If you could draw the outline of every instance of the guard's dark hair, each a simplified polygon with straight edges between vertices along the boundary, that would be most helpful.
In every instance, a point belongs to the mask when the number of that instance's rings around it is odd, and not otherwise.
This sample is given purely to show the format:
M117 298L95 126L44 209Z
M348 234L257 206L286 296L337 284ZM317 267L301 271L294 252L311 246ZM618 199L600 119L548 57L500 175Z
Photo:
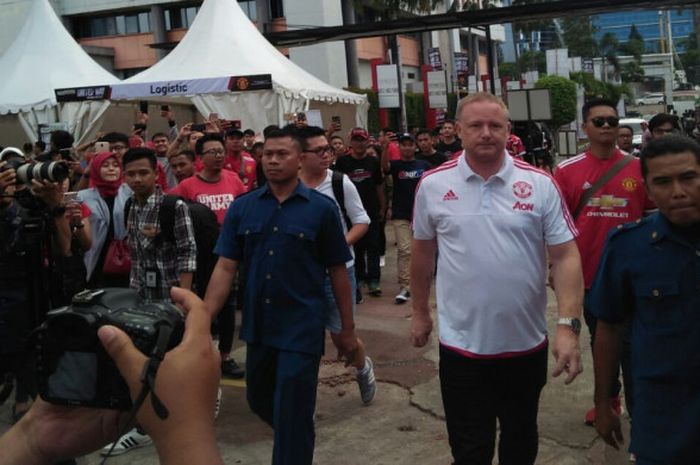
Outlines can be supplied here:
M124 155L122 161L122 166L126 169L128 163L143 159L147 159L152 169L155 171L157 166L157 160L155 152L151 149L144 147L136 147L128 150Z
M651 140L644 148L640 156L642 177L645 179L648 173L648 160L662 156L682 154L688 152L693 153L696 159L697 164L700 165L700 145L696 142L688 137L677 135L671 135L660 138Z
M582 112L583 120L587 121L591 109L595 107L602 106L606 106L612 108L617 115L617 106L614 102L609 99L596 97L589 100L585 102L582 108Z
M652 117L648 124L649 131L653 133L654 129L670 122L675 130L680 131L680 128L677 116L666 113L660 113Z
M299 134L299 129L293 124L289 124L280 129L270 131L268 135L265 137L266 141L270 139L286 138L287 137L291 138L295 142L300 152L304 148L305 141Z
M203 151L204 144L207 142L216 141L221 143L225 148L225 143L224 139L220 134L214 133L207 133L197 140L195 146L195 151L198 155L202 155Z
M263 131L263 137L266 139L271 132L272 132L280 129L281 128L277 125L272 124L274 125L269 125L264 128Z

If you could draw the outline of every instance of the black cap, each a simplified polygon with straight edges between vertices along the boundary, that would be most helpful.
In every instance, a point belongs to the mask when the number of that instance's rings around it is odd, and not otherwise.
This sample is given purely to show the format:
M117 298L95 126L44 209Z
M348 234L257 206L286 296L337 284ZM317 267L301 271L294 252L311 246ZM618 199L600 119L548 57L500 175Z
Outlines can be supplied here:
M227 137L236 136L240 138L244 137L244 133L242 130L235 128L231 128L226 131L225 136Z
M412 134L408 133L403 133L399 135L398 135L397 139L399 143L400 142L407 140L409 140L413 142L415 142L415 139Z

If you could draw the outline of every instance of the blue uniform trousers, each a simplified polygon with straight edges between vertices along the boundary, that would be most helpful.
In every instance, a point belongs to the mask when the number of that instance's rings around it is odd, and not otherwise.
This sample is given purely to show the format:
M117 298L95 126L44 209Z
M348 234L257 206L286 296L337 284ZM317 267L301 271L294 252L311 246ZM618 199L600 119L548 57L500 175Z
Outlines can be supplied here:
M248 343L246 365L247 399L251 410L274 429L274 441L272 465L312 465L314 446L315 439L314 418L320 359L320 355L282 350L256 343Z

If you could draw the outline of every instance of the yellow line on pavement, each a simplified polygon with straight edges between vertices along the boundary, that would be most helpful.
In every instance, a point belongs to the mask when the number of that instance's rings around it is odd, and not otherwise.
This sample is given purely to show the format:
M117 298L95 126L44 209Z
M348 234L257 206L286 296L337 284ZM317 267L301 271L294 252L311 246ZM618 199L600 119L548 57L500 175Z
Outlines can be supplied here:
M223 379L220 380L220 385L231 386L241 388L245 388L246 386L245 380Z

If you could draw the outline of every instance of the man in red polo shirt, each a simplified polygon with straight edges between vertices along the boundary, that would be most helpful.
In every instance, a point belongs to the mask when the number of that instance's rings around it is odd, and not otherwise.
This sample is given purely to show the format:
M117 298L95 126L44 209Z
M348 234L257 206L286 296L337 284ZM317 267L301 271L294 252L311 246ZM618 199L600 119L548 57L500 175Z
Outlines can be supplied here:
M595 336L596 322L588 306L588 294L598 266L606 237L610 230L622 224L638 220L646 210L655 208L652 202L648 199L641 174L639 159L634 157L591 196L583 207L578 207L585 190L590 188L626 155L616 147L619 119L615 104L605 99L591 99L583 107L583 130L587 134L590 144L589 150L558 165L554 176L561 188L566 204L573 215L579 234L576 240L581 255L585 286L584 307L584 317L589 329L592 344ZM620 410L619 392L621 387L618 381L610 404L618 414ZM586 414L585 422L592 425L595 421L595 408ZM625 382L627 405L630 410L631 387Z
M245 186L248 192L257 186L256 181L256 163L252 156L244 150L244 133L239 129L234 129L227 130L225 139L226 157L224 163L224 169L231 171L237 174Z

